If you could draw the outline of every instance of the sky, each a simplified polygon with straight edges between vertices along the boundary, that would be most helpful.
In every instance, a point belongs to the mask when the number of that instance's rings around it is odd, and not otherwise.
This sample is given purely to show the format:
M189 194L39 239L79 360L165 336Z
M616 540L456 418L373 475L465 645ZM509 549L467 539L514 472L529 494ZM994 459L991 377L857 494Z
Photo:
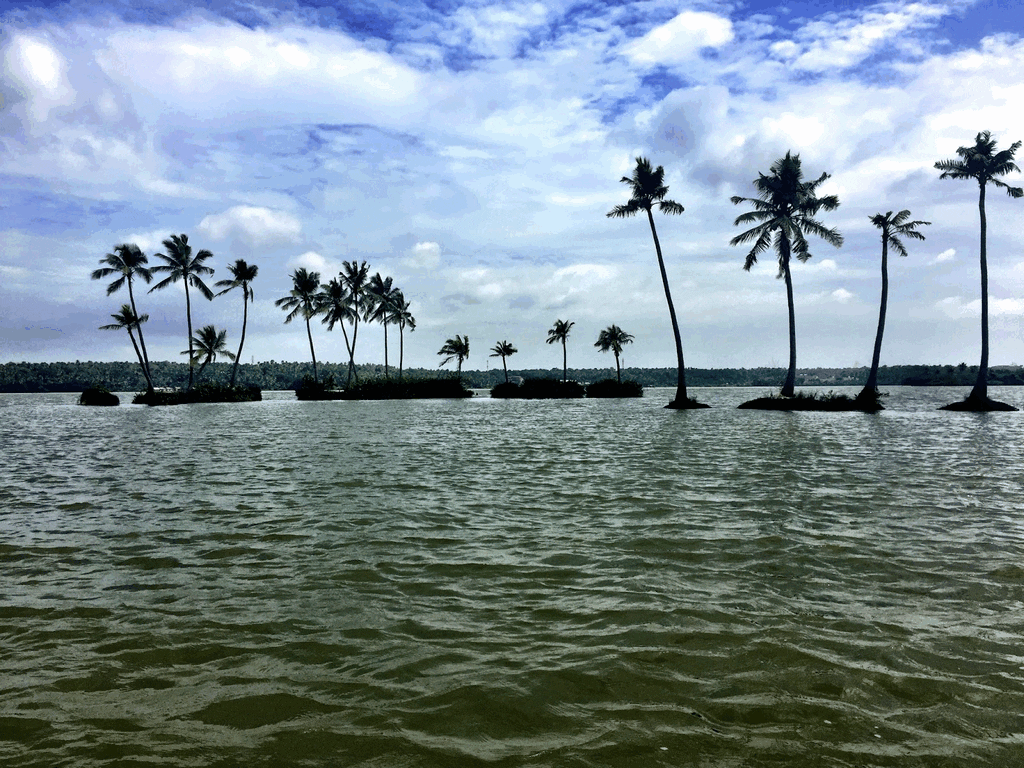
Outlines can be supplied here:
M562 349L544 342L556 318L574 323L568 342L569 367L615 367L594 345L600 330L614 323L636 337L622 357L626 366L675 366L672 334L649 226L643 218L612 219L605 214L630 196L621 180L642 156L664 167L670 198L686 207L680 216L656 216L688 366L714 368L786 365L788 352L785 288L770 252L744 273L745 247L728 245L742 212L729 198L755 194L751 182L788 151L800 155L806 177L831 174L819 192L838 195L841 206L819 218L846 238L841 249L812 239L810 262L793 266L799 367L868 365L878 317L881 241L870 215L909 209L928 239L907 241L908 258L892 256L883 364L977 364L980 354L978 185L940 178L933 165L989 129L1002 149L1024 138L1024 7L1009 0L865 3L763 2L462 2L458 0L215 0L198 7L182 2L0 2L0 361L135 360L127 333L98 330L128 299L89 275L119 242L138 243L154 265L168 235L186 233L195 249L210 249L217 282L236 258L259 266L242 361L310 359L305 329L273 304L291 289L291 274L300 266L334 278L344 261L364 261L403 290L418 325L405 339L405 366L437 368L441 345L455 334L470 336L469 370L502 365L487 353L501 339L518 347L511 368L560 368ZM1024 203L990 187L987 199L992 365L1024 363ZM159 292L136 291L151 359L184 361L187 335L181 283ZM240 338L242 295L234 291L211 301L194 297L193 324L227 329L229 349ZM356 362L384 362L384 331L379 325L362 325ZM313 323L318 361L347 360L342 334ZM390 329L390 360L396 362L397 337Z

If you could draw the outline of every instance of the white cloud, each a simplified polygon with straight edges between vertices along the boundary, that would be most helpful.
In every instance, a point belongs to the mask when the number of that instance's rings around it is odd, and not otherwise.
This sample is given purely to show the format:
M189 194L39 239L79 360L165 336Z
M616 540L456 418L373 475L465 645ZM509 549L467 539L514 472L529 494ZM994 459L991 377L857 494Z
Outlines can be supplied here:
M440 263L441 246L435 242L417 242L412 248L407 256L402 263L414 269L435 269Z
M287 213L266 208L242 205L233 207L219 214L206 215L199 225L199 229L215 240L222 240L230 237L238 239L253 248L269 245L299 242L301 234L302 226L299 220Z
M840 288L840 289L835 290L831 293L831 297L841 304L848 303L855 295L848 290Z
M930 263L935 264L943 263L953 261L957 250L953 248L949 248L938 254Z
M4 57L4 73L28 101L27 116L37 123L46 120L51 110L59 106L67 106L74 102L75 94L67 79L67 62L56 49L44 41L24 35L16 35L6 50Z
M657 65L671 66L685 63L696 57L702 48L718 48L730 42L733 38L732 24L729 19L709 12L687 10L681 13L669 21L652 29L648 33L625 46L623 52L635 63L648 66Z
M319 273L322 282L326 282L336 275L340 270L340 264L332 260L327 259L320 254L314 251L307 251L295 257L288 261L287 266L290 270L301 268L305 268L307 271Z

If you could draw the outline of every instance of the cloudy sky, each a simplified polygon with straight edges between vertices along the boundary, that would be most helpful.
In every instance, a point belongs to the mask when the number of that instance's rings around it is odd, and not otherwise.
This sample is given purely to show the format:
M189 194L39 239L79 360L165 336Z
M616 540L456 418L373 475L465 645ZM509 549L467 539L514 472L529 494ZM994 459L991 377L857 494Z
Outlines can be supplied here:
M801 155L806 175L832 174L823 191L838 194L842 207L821 217L846 237L841 250L817 241L810 263L794 266L799 366L869 364L878 310L880 242L869 215L906 208L931 224L925 242L908 241L909 258L893 258L884 363L977 363L980 348L977 185L940 179L932 164L989 129L1003 147L1024 136L1024 10L1005 0L863 4L806 2L461 2L457 0L213 0L203 11L183 2L0 2L0 361L134 360L126 335L96 330L127 299L89 276L116 243L134 242L153 258L170 233L187 233L194 246L214 252L215 282L238 257L260 266L243 360L308 360L302 323L285 324L273 301L289 292L291 271L304 266L330 279L345 260L365 260L404 290L419 325L406 342L406 365L435 367L443 340L457 333L471 336L470 369L501 364L485 354L500 339L518 346L512 367L560 367L561 350L544 342L555 319L575 321L569 344L570 366L613 365L593 345L600 330L614 322L637 338L624 356L627 366L674 366L671 332L649 229L644 219L609 219L604 214L629 196L620 180L640 154L665 167L671 198L686 206L683 215L657 218L689 366L702 367L784 365L787 359L785 291L772 255L744 273L731 195L752 195L751 181L788 150ZM993 364L1024 363L1024 202L993 191L988 196ZM185 347L184 292L176 287L138 297L151 358L177 360ZM241 295L194 303L194 324L226 328L234 346L241 326ZM314 327L318 360L346 359L341 334ZM369 326L360 335L357 362L383 361L383 331Z

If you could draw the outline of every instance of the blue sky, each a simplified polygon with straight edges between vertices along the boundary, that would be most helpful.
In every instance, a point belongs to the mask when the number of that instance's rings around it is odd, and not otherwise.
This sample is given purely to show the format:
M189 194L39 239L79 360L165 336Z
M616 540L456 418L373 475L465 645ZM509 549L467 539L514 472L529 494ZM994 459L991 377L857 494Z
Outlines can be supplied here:
M244 360L307 360L305 333L272 304L290 289L290 272L302 266L332 278L343 260L365 260L404 290L419 324L406 343L406 365L435 367L443 340L457 333L471 336L470 368L499 364L485 353L499 339L518 346L512 367L557 367L562 355L543 341L556 318L576 322L568 345L571 366L614 365L592 346L600 330L615 322L637 338L624 357L627 365L674 366L672 340L649 230L644 220L609 220L604 214L628 196L619 181L640 154L665 167L671 197L686 206L685 214L657 220L689 364L705 368L781 364L787 360L785 294L770 256L745 274L730 196L752 194L750 181L788 150L800 154L808 176L827 171L842 207L822 218L846 236L843 249L815 243L810 263L794 267L800 366L868 364L877 316L880 244L869 215L904 208L932 223L906 259L893 259L884 363L977 363L979 346L977 186L939 179L932 165L990 129L1003 147L1024 137L1024 14L1011 2L895 2L878 4L622 2L256 2L241 3L0 3L0 160L0 361L132 360L127 337L98 330L127 296L110 296L88 275L117 242L137 242L152 258L170 233L186 233L196 247L212 250L216 281L236 257L260 265ZM992 192L988 195L993 364L1024 363L1024 254L1020 202ZM184 296L174 288L138 297L152 358L177 360L185 346ZM231 345L239 336L241 297L231 294L194 306L194 323L227 328ZM377 326L359 334L358 362L383 361L383 332ZM345 359L341 334L316 327L318 359Z

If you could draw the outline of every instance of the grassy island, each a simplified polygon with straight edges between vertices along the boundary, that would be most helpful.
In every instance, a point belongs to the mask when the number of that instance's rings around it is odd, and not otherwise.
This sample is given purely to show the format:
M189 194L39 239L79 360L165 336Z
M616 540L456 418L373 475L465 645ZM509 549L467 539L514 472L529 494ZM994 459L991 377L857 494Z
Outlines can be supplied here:
M153 390L136 394L132 402L136 404L155 406L202 403L251 402L262 401L262 391L258 386L234 385L236 386L211 383L196 385L193 389L164 391L160 390Z
M883 410L878 393L862 393L856 397L830 392L823 394L798 392L791 396L785 396L778 394L761 397L743 403L737 407L743 409L792 411L844 412L857 411L872 413Z

